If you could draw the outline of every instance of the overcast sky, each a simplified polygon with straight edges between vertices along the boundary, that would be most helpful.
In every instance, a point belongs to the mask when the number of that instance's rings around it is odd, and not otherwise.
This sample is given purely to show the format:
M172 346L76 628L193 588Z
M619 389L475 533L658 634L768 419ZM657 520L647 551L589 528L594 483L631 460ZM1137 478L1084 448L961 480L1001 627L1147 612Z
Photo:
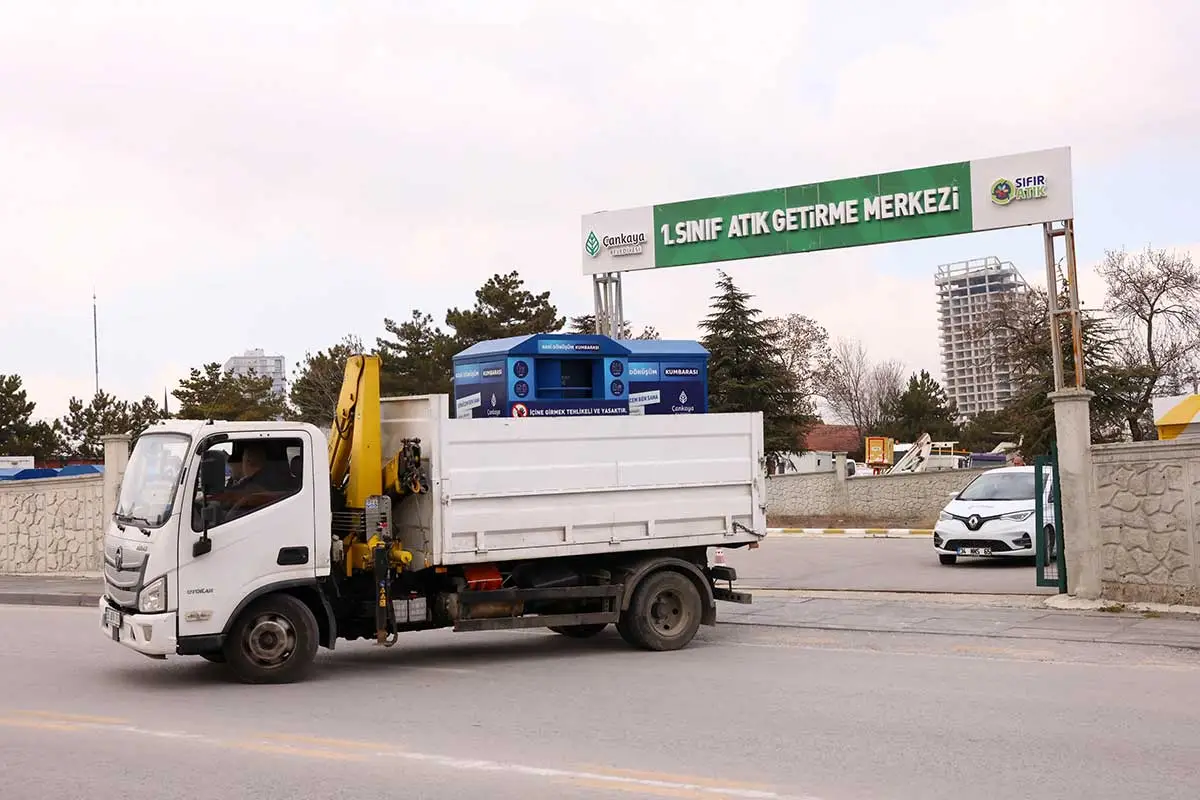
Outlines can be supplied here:
M1183 0L772 2L334 2L70 3L0 2L0 373L21 373L42 417L62 414L70 397L93 394L91 292L99 298L101 388L130 399L174 388L190 367L260 347L294 361L352 332L373 342L387 318L472 304L472 291L492 274L518 268L534 290L550 289L563 314L587 313L593 300L579 252L579 217L588 213L1067 145L1072 146L1082 293L1094 305L1103 291L1089 268L1107 248L1200 247L1196 210L1200 3ZM940 263L992 255L1015 262L1032 283L1044 281L1040 232L1027 229L724 264L770 314L805 313L837 335L860 336L873 354L939 373L933 275ZM671 337L694 337L716 278L716 267L684 267L626 277L626 315Z

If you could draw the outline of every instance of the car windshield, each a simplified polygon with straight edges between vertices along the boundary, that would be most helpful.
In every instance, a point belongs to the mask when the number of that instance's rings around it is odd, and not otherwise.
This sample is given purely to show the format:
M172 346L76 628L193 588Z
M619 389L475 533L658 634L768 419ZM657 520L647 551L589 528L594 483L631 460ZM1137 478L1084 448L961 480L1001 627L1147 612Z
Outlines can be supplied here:
M171 515L183 461L190 443L189 437L178 434L150 434L139 437L124 474L116 510L117 520L146 527L160 527Z
M1035 496L1035 474L1031 471L1026 472L999 472L985 473L974 480L962 491L957 499L967 501L1000 501L1033 500Z

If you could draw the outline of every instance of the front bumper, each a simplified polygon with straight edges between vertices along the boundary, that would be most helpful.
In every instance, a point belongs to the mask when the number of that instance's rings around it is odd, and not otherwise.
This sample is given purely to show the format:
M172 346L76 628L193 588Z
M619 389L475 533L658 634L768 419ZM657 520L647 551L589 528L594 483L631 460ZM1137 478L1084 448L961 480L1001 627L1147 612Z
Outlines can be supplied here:
M176 654L177 615L174 611L156 614L133 614L114 607L103 597L98 603L100 629L105 637L150 657L158 658Z
M1032 538L1034 526L1032 520L1022 521L989 520L979 530L971 531L961 521L940 521L935 525L933 541L935 551L939 554L956 555L985 555L1001 557L1029 557L1035 554L1034 542ZM990 551L985 553L976 552L981 549Z

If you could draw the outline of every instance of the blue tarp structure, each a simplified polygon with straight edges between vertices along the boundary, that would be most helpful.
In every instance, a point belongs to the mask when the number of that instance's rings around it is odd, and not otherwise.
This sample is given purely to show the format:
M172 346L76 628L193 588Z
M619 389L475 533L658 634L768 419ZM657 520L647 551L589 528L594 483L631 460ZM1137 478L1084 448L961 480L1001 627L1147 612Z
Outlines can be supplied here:
M58 477L58 471L48 468L23 468L7 479L10 480L19 480Z
M104 470L103 466L99 465L81 464L77 465L69 465L58 470L58 477L64 477L82 475L102 474Z
M48 468L0 468L0 481L6 481L63 477L71 477L103 474L105 468L101 465L79 464L75 465L69 465L60 469Z

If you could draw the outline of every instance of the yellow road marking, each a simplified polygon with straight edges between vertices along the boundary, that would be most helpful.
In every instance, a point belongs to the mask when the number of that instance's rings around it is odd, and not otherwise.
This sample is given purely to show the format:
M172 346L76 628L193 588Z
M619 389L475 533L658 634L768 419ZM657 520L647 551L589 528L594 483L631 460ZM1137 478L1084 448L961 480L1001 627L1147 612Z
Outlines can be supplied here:
M711 779L688 775L672 774L653 771L644 771L618 768L596 765L585 765L585 769L589 772L616 777L637 779L667 783L686 784L717 788L744 789L770 791L773 787L760 783L752 783Z
M279 734L266 733L258 735L258 738L269 740L287 741L315 745L325 745L373 751L379 749L379 744L374 742L359 740L354 740L287 734ZM388 750L397 749L389 743Z
M708 792L703 792L691 789L616 783L594 778L576 778L569 781L573 784L605 791L620 791L640 794L693 799L698 798L715 798L721 796Z
M43 730L64 731L78 731L82 729L77 725L44 721L33 719L7 718L0 717L0 725L11 727L26 728Z
M588 770L523 764L403 750L391 746L384 748L372 743L287 734L271 734L256 738L230 738L176 730L144 728L132 723L60 720L55 717L57 712L34 711L26 714L0 718L0 725L68 732L99 730L120 734L178 740L243 751L342 761L394 764L397 759L416 762L455 771L483 771L542 780L581 782L603 789L691 798L743 798L747 800L814 800L810 797L789 797L768 789L746 788L753 785L604 767ZM289 745L287 739L302 743L325 743L341 748L370 748L369 752L337 750ZM72 717L94 720L107 718L71 714Z
M259 742L237 740L223 743L226 746L241 750L259 752L282 755L321 758L329 760L362 762L367 760L367 756L359 754L328 750L296 747L284 745L277 745L266 742Z

